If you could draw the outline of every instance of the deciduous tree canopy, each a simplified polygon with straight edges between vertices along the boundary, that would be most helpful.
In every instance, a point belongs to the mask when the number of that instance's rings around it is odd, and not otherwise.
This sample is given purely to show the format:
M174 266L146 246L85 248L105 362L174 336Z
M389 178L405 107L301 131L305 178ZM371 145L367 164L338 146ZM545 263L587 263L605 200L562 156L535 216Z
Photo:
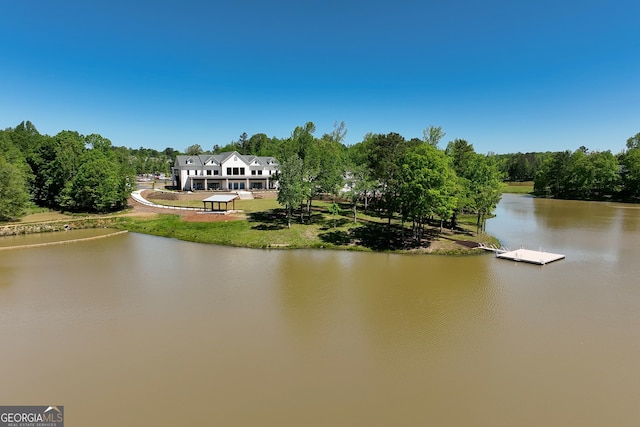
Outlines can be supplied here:
M1 188L2 206L11 207L11 214L2 215L4 219L17 216L24 208L29 198L37 205L74 211L104 212L122 209L125 205L134 183L134 169L128 156L119 156L109 140L97 134L84 136L74 131L62 131L53 137L40 134L30 122L24 122L13 129L7 129L0 132L0 147L5 154L1 153L4 183Z

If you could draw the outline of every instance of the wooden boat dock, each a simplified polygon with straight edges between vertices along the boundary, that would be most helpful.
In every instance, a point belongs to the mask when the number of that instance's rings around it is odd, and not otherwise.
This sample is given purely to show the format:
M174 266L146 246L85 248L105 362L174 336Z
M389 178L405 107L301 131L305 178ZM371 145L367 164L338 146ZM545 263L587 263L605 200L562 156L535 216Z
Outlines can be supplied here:
M544 265L554 261L560 260L565 258L566 255L547 252L540 250L538 251L521 248L522 249L513 250L480 244L478 247L485 250L495 252L497 258L529 263L540 265Z

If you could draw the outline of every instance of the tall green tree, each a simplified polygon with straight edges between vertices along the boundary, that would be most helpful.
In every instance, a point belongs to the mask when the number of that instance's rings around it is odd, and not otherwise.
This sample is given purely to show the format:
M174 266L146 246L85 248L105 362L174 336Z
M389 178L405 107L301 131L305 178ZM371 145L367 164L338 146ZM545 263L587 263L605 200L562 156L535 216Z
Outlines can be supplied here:
M446 134L443 130L441 126L435 127L437 126L430 125L429 127L423 130L423 141L434 147L438 147L439 143Z
M250 137L248 142L249 146L249 153L254 155L261 156L271 156L275 157L278 151L278 147L280 144L280 140L277 138L269 138L266 134L262 133L258 133Z
M23 153L11 138L12 130L4 131L0 130L0 156L3 156L7 162L19 169L24 178L26 183L31 184L33 177L31 169Z
M636 149L640 148L640 133L637 133L637 134L627 139L626 143L626 147L629 149Z
M65 186L61 201L61 207L76 211L107 212L121 209L126 206L127 200L133 185L132 171L130 167L119 163L115 154L111 149L111 141L97 134L92 134L86 137L87 144L93 147L85 152L81 160L81 164L76 174Z
M591 153L591 158L594 168L594 175L592 192L601 195L611 195L619 191L620 181L620 167L617 158L609 151Z
M568 186L570 171L571 152L567 150L555 153L545 161L536 177L534 184L534 191L539 194L543 194L552 195L558 197L567 197L569 190Z
M65 184L61 179L61 174L56 169L59 150L58 149L58 143L53 137L43 137L38 145L35 147L28 160L34 175L32 194L34 202L40 206L51 208L57 208L60 194Z
M640 197L640 148L632 148L627 150L622 157L623 172L621 177L622 185L622 191L624 196L630 198L635 198Z
M323 135L323 139L325 139L333 141L340 145L344 144L344 141L348 132L344 120L339 123L336 121L334 124L332 132L328 134Z
M400 186L402 182L402 164L406 152L407 146L406 140L400 134L394 133L390 133L386 135L374 135L370 143L370 147L368 151L368 164L373 174L372 178L376 180L379 184L379 191L381 198L382 206L386 213L387 221L387 231L389 242L391 237L390 233L391 227L391 221L399 206L400 198Z
M201 144L194 144L189 146L188 146L185 151L186 156L187 155L197 155L202 154L205 152L204 151L200 145Z
M564 197L578 198L582 199L587 198L591 195L595 177L594 168L589 156L587 148L576 150L569 158L568 167L566 177L566 181L564 185Z
M312 201L323 194L329 194L333 196L334 200L344 183L345 163L345 149L339 141L344 135L343 124L337 125L335 130L330 134L325 134L320 140L312 134L317 130L313 122L308 122L303 126L299 126L295 128L290 137L281 147L280 158L290 158L294 153L303 161L304 184L307 188L306 211L310 217Z
M352 204L354 224L357 222L357 204L362 201L365 212L368 207L368 202L377 188L377 182L373 177L373 172L369 165L369 151L373 135L369 134L364 137L362 142L347 147L345 167L346 185L349 189L343 196L349 199Z
M454 229L457 225L457 221L458 215L466 211L472 211L473 202L470 181L472 173L473 161L476 154L473 146L463 139L456 139L449 142L445 150L445 154L451 159L451 164L457 176L457 186L458 190L457 197L457 204L451 219L451 228Z
M10 136L13 142L16 146L23 154L28 161L40 144L43 137L38 131L33 123L29 121L22 121L19 125L12 129L10 129Z
M581 147L572 153L568 151L554 153L552 157L544 163L537 173L534 185L534 190L537 194L570 199L586 199L611 195L617 193L621 182L620 167L617 159L610 151L600 152L590 152L585 147Z
M530 152L526 153L517 152L519 153L500 155L496 156L497 160L499 160L498 167L505 173L507 181L534 181L537 171L541 165L544 157L544 153L534 153Z
M23 171L18 167L13 165L7 161L2 153L0 153L0 221L5 221L19 218L23 213L28 203L29 199L26 182Z
M315 176L315 183L314 188L316 196L320 194L329 194L335 198L344 185L344 178L346 166L346 153L343 146L331 137L327 138L325 135L322 139L315 141L314 160L318 172Z
M71 192L70 187L80 168L85 156L87 141L85 137L74 131L62 131L54 137L56 153L55 159L49 166L43 168L43 173L47 174L49 179L56 184L50 189L57 194L54 195L55 205L65 206L64 198Z
M412 220L413 239L418 243L422 241L427 220L434 216L439 216L441 229L444 220L450 218L457 204L456 194L457 190L457 178L448 157L434 145L427 143L423 143L408 150L403 165L403 178L400 186L402 205L402 214L403 220L407 218Z
M502 192L502 177L492 157L478 154L473 157L470 172L468 179L469 190L471 204L470 208L475 212L477 217L476 230L479 233L484 232L486 228L486 220L488 216L492 214L501 198Z
M302 159L295 153L288 158L280 161L280 168L278 176L279 189L277 199L279 204L285 207L286 211L288 227L291 228L291 221L294 209L301 206L304 200L308 195L309 188L304 181L304 167Z
M238 142L238 146L239 146L238 150L240 154L246 155L247 154L251 154L248 135L245 131L240 136Z
M353 212L353 222L357 224L357 206L360 201L363 202L365 211L367 208L368 200L375 190L377 182L371 178L371 172L367 165L363 163L355 164L351 163L348 171L346 180L348 188L342 195L346 199L350 200Z
M448 143L445 152L452 160L452 164L457 175L461 177L469 176L471 172L476 154L472 144L469 144L465 139L456 139Z

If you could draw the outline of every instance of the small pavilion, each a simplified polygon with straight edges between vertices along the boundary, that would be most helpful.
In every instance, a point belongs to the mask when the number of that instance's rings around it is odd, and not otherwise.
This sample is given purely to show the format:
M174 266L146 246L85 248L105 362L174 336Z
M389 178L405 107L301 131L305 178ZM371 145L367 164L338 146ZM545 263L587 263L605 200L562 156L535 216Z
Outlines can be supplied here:
M216 211L220 212L225 211L223 212L228 212L228 203L232 201L232 209L235 210L235 200L239 198L239 196L234 194L223 194L219 195L213 195L203 200L203 206L205 211L207 211L207 203L210 203L211 205L210 211L212 212ZM225 204L225 208L223 211L220 207L223 202ZM214 203L217 203L217 209L214 209Z

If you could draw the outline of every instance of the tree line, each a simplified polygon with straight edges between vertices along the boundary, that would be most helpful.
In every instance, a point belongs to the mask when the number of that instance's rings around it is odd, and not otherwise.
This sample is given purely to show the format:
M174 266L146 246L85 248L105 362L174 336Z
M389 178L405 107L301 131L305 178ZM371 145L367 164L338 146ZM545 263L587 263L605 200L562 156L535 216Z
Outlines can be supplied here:
M495 155L498 166L507 181L534 181L534 191L535 195L568 199L612 199L624 201L636 201L640 196L640 132L626 140L626 149L615 155L610 151L591 151L583 145L574 151L522 153Z
M417 241L422 240L427 222L435 220L455 226L457 216L462 213L476 213L478 231L482 231L487 217L499 202L501 177L494 157L475 153L472 145L461 139L449 142L445 150L437 146L445 135L440 127L431 126L423 132L423 138L406 139L397 133L381 134L368 134L357 144L346 146L343 141L347 132L344 122L336 123L332 131L317 138L315 124L310 122L295 128L288 138L269 137L261 133L248 137L246 133L224 147L214 146L210 153L229 151L279 158L280 163L278 200L285 208L290 223L294 215L299 215L302 222L310 216L312 200L328 195L335 201L340 197L352 205L354 222L360 207L385 216L390 231L393 218L406 223L411 224L412 237ZM108 212L124 208L137 174L170 174L172 163L179 151L171 148L160 151L141 147L137 149L113 146L109 140L97 134L82 135L75 131L63 131L54 136L41 135L32 123L25 122L0 132L0 201L0 221L20 217L29 203L54 209L90 212ZM208 153L195 143L185 149L185 154L199 154Z
M127 204L127 199L135 184L135 170L124 152L113 147L110 140L97 134L82 135L75 131L63 131L53 136L41 135L31 122L22 122L18 126L0 131L0 220L8 220L20 217L30 202L38 206L75 212L109 212L123 209Z
M375 211L387 218L389 226L393 217L410 224L413 236L418 241L423 235L426 222L435 220L455 226L458 214L473 213L477 216L477 230L481 231L500 198L500 181L534 181L535 192L540 195L568 198L593 198L614 196L621 199L637 199L640 195L640 133L627 140L627 149L617 155L608 152L591 152L583 146L574 151L479 155L467 141L457 138L442 148L438 146L445 135L441 127L431 126L423 131L422 138L406 139L397 133L365 135L362 141L349 147L343 143L347 131L344 122L336 122L332 131L317 137L313 122L295 128L289 137L279 138L259 133L250 137L245 133L225 146L214 145L208 152L198 144L189 145L184 152L168 147L162 151L141 147L137 149L113 146L109 140L97 134L82 135L75 131L63 131L54 136L41 135L32 123L28 121L0 132L0 220L17 219L29 204L70 211L105 212L122 209L133 186L136 175L169 175L176 155L237 151L242 154L276 157L281 161L279 202L285 207L290 222L295 213L303 223L314 199L324 195L349 200L356 221L359 208Z
M289 227L295 211L303 222L310 213L311 201L321 195L330 195L335 200L339 197L348 200L352 207L355 222L359 206L376 212L385 217L389 234L393 219L401 221L401 233L407 228L411 230L411 238L418 244L424 237L425 225L438 220L441 228L446 224L455 228L458 215L471 212L477 216L477 231L483 232L488 217L494 210L501 197L501 176L493 157L476 153L472 145L460 138L450 142L444 150L437 146L445 135L441 127L431 126L424 131L422 138L406 139L398 133L378 134L367 134L361 142L347 147L342 144L346 131L343 123L334 125L334 131L319 138L315 137L315 125L311 121L303 126L296 127L289 138L282 141L275 154L280 162L278 202L286 208Z

